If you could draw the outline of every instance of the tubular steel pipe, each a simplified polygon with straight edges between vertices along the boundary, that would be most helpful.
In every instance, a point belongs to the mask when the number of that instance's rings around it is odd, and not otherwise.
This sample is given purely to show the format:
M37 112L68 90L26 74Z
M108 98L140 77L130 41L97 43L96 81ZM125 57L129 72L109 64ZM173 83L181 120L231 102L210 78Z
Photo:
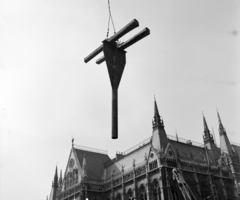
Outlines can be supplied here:
M137 20L135 19L133 20L119 31L114 35L107 40L107 41L112 42L116 41L117 40L135 28L139 26L139 24ZM84 62L86 63L96 56L97 55L103 50L103 45L101 45L86 57L84 58Z
M118 47L118 48L125 49L137 42L150 34L150 31L147 27L140 32L125 42ZM99 64L100 64L105 61L105 57L103 56L97 60L96 63Z
M117 88L113 88L112 91L112 139L117 139L118 137L118 90Z

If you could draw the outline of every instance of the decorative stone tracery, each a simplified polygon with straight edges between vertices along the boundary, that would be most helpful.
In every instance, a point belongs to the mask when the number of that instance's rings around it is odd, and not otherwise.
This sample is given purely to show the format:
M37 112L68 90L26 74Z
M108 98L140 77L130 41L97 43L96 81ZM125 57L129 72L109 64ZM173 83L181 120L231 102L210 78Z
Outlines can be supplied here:
M67 190L68 188L73 186L74 185L78 183L78 169L73 169L73 171L68 172L65 179L65 186Z

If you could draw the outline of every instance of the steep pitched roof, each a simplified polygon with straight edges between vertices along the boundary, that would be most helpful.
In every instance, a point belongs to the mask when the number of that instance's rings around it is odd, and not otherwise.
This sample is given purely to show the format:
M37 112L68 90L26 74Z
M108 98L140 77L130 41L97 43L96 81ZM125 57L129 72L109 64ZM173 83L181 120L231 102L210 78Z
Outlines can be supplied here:
M112 160L110 164L106 166L105 165L106 173L106 179L110 178L113 171L117 174L121 172L122 167L123 165L125 170L129 170L133 165L133 158L136 162L136 166L139 164L144 162L145 160L145 155L148 155L149 151L151 147L150 142L147 143L139 147L133 151L126 155L125 155L119 159Z
M204 147L200 147L189 144L184 143L172 140L169 140L170 144L171 144L175 151L176 152L178 152L180 157L189 160L193 160L201 162L206 162L205 157Z
M100 153L84 150L75 148L76 153L78 158L81 165L82 166L84 156L85 156L86 162L86 169L88 178L97 179L102 179L102 177L104 170L104 163L110 160L111 160L108 155Z

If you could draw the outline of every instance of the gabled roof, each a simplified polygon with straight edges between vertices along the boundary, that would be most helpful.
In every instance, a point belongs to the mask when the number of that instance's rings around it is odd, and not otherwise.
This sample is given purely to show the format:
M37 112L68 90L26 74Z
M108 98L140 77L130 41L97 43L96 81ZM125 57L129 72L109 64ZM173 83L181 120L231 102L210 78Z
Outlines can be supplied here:
M184 143L172 140L169 140L169 142L172 146L174 148L175 152L178 152L180 157L181 158L189 160L193 160L202 162L206 162L205 157L205 152L203 147L200 147L189 144Z
M111 164L107 165L105 165L106 173L106 179L110 178L113 171L117 174L120 173L121 173L122 167L123 165L125 170L129 170L133 165L133 160L137 161L136 162L136 166L139 164L144 162L145 160L145 155L148 155L151 146L149 142L145 144L141 146L140 146L136 149L128 154L125 155L119 159L112 160Z
M86 165L87 177L91 179L102 179L102 177L104 170L104 163L110 160L111 160L108 155L100 153L84 150L75 148L75 150L81 166L82 168L83 159L85 155L86 163Z

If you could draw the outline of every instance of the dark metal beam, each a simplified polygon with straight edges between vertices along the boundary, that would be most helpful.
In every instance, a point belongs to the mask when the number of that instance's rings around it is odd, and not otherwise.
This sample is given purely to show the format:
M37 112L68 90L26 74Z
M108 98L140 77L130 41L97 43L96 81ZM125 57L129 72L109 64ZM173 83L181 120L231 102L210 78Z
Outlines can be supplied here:
M118 47L118 48L125 49L137 42L150 34L150 30L147 28L144 29L140 32L125 42ZM97 60L96 63L99 64L100 64L105 61L105 57L103 56Z
M103 45L100 46L96 49L90 54L86 57L84 59L85 64L86 63L96 56L97 55L103 50Z
M148 28L144 28L143 30L128 40L119 46L119 48L124 49L125 49L137 42L150 34L150 30Z
M135 28L139 26L139 24L137 20L135 19L133 20L119 31L114 35L108 39L106 40L109 42L114 42L129 32ZM103 50L103 45L101 45L90 54L86 57L84 58L84 62L86 63L96 56L97 55Z

